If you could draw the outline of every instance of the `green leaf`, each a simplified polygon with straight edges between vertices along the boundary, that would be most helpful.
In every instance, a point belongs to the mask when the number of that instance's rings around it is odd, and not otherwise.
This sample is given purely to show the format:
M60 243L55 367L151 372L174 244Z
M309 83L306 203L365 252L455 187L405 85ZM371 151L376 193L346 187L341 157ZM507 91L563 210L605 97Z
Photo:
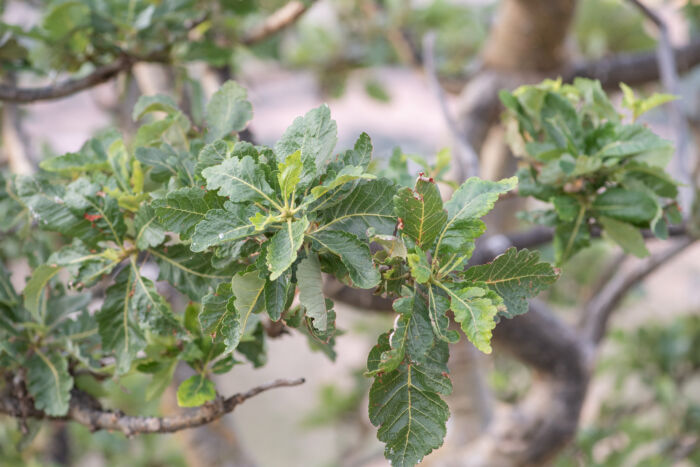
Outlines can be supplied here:
M35 348L35 352L26 363L27 379L27 389L32 396L37 409L44 411L47 415L60 417L66 415L69 409L70 393L74 382L68 370L68 363L65 357L56 352L47 355Z
M264 290L265 306L267 312L270 318L274 321L278 321L286 307L286 305L289 299L290 291L293 292L288 275L282 274L277 279L266 281Z
M205 168L221 164L225 160L231 156L231 150L229 144L223 140L217 140L206 145L200 150L195 168L195 174L200 175ZM239 141L237 145L241 144Z
M279 173L277 174L278 180L282 193L282 199L287 200L294 191L300 180L302 171L301 152L297 151L290 155L282 162L278 165Z
M159 267L158 280L164 280L168 282L195 302L200 302L203 296L207 294L212 287L216 287L219 282L230 279L231 275L213 268L211 261L211 255L192 252L185 244L167 246L161 249L150 249L149 252L154 256Z
M317 186L311 189L311 193L315 198L319 198L325 194L352 181L360 179L375 179L374 175L365 173L363 167L349 166L344 166L335 177L325 182L323 185Z
M270 241L267 256L267 264L268 268L271 273L270 280L275 280L292 265L297 258L297 253L303 242L304 238L304 233L310 224L305 216L303 219L294 221L288 219L278 232L274 234Z
M424 251L417 247L416 247L413 253L408 254L407 259L411 272L411 276L419 283L426 283L430 280L431 274L431 267L428 263L426 255Z
M634 224L645 225L655 217L659 208L657 201L645 191L635 190L629 190L622 188L617 187L609 189L597 196L592 205L592 207L599 215Z
M461 219L451 223L449 227L443 232L439 246L439 250L435 252L442 266L448 265L456 260L455 268L470 257L475 247L475 240L485 232L487 226L479 219L468 218L470 219Z
M331 159L333 150L337 141L337 125L330 117L330 110L326 104L308 112L305 116L296 118L292 124L284 133L274 147L274 151L278 162L282 162L290 155L300 150L303 167L301 182L308 183Z
M178 388L177 393L177 402L180 407L196 407L201 405L216 398L216 389L214 383L200 373L192 376L181 383Z
M215 293L207 294L202 300L202 307L199 316L199 320L202 331L216 340L227 340L234 344L240 337L240 317L234 305L234 298L231 283L220 283L217 288Z
M347 269L350 277L355 287L367 289L374 287L379 283L380 277L379 272L375 269L370 252L368 244L351 234L343 231L326 230L324 231L317 231L307 235L323 248L338 256L343 264Z
M376 366L366 374L369 376L375 376L380 373L387 373L396 370L407 355L413 361L423 361L434 344L430 321L425 301L416 291L412 289L411 294L395 300L392 305L395 312L399 314L396 320L390 336L390 350L381 353Z
M82 172L104 170L108 170L110 166L106 158L103 158L104 152L84 151L82 150L77 153L69 153L43 160L39 164L42 170L49 172L53 172L67 174Z
M454 314L455 321L460 324L468 339L473 343L476 348L485 353L491 353L492 349L490 344L492 332L496 325L495 318L498 312L498 308L502 301L496 294L480 287L462 287L456 285L452 288L442 287L450 298L450 307Z
M450 322L446 314L450 307L450 301L440 289L433 285L427 286L428 302L428 309L431 327L435 336L442 341L449 343L454 343L459 341L459 332L448 329Z
M140 96L136 103L132 112L132 119L135 121L140 119L145 115L152 112L163 112L167 114L174 114L180 111L175 101L170 96L161 94L155 94L157 95L144 96Z
M109 248L103 249L99 252L91 252L83 242L78 238L74 238L72 243L51 254L46 264L59 266L70 272L77 282L69 285L74 285L78 288L87 287L92 285L104 275L110 273L113 269L122 259L117 250Z
M616 132L610 143L607 144L597 152L596 157L617 157L615 158L627 157L653 151L661 151L666 152L674 150L671 142L660 137L644 126L639 124L621 126Z
M418 364L404 360L396 370L385 373L376 378L370 390L369 403L369 414L371 423L379 427L377 438L386 443L385 456L395 466L413 466L434 449L441 447L446 431L446 422L449 417L449 410L447 405L439 396L451 393L452 387L447 375L446 363L448 356L447 344L438 341L425 355L426 364ZM367 367L372 371L372 359L377 360L382 353L391 351L386 334L380 338L379 345L371 352Z
M221 164L206 168L202 172L203 177L207 180L207 188L211 190L219 189L219 195L228 197L235 203L249 202L259 202L277 207L280 207L271 197L274 192L266 180L263 169L249 155L240 159L235 157L226 160Z
M644 239L638 228L630 224L607 217L601 215L598 219L602 226L605 234L622 247L625 252L629 253L641 258L650 255L645 243Z
M18 176L15 180L15 190L22 203L24 203L37 221L42 229L58 232L69 237L79 237L87 244L93 244L100 235L100 231L92 228L92 223L79 214L70 209L66 204L65 198L66 192L62 186L37 178Z
M502 298L508 311L501 314L507 318L511 318L529 311L526 299L534 297L547 287L556 281L559 273L548 263L539 261L539 253L529 251L525 249L518 251L514 248L509 248L506 252L496 258L489 264L474 266L466 270L461 277L466 280L486 284Z
M588 225L585 221L585 210L582 209L574 222L563 222L556 225L553 245L555 252L556 265L560 265L582 249L590 245L590 233Z
M134 217L134 227L136 231L135 243L138 249L144 250L150 247L154 247L159 245L165 241L166 234L166 230L159 222L155 211L151 205L143 203L140 206Z
M481 218L491 210L501 194L508 192L517 186L517 177L513 177L501 180L497 182L483 180L473 176L464 182L453 195L449 201L445 203L445 208L447 209L449 222L446 228L449 228L452 223L459 219L476 218Z
M395 213L401 220L403 234L413 239L418 246L429 249L434 241L443 229L447 220L447 214L443 209L443 205L439 190L436 184L431 180L419 177L413 190L406 188L400 190L394 199Z
M114 353L116 358L116 374L124 374L129 370L132 362L138 352L145 348L145 338L138 319L138 311L134 305L136 300L134 296L136 291L134 269L129 267L122 270L116 278L115 283L106 290L104 303L95 316L104 351Z
M556 212L559 219L568 222L574 221L579 214L582 207L580 202L575 197L567 195L559 195L552 198L551 201L554 206Z
M36 268L32 273L32 277L27 283L23 292L24 302L24 306L38 322L42 322L45 310L41 309L41 305L44 301L43 290L50 280L60 271L60 267L44 264Z
M299 299L301 304L305 310L306 316L313 320L313 327L321 332L327 330L327 315L324 295L322 289L323 284L320 265L317 255L313 254L303 259L299 264L297 268L296 275L299 291Z
M223 209L215 209L209 210L203 220L196 225L192 237L191 249L196 252L200 252L205 250L210 247L242 239L255 234L256 228L250 219L258 212L254 206L243 204L236 204L230 201L226 201Z
M190 154L183 151L179 151L167 145L164 145L158 148L152 147L142 147L145 143L139 144L135 141L136 148L135 153L135 157L138 161L146 166L152 167L150 171L150 178L156 182L165 182L173 177L183 186L194 186L194 161ZM162 135L157 135L157 143L160 144L162 139Z
M234 81L226 81L219 90L214 93L206 108L207 136L207 141L210 142L223 137L233 131L238 132L244 129L253 116L252 106L247 99L247 91Z
M251 315L260 311L264 306L264 288L266 281L260 278L257 271L253 271L242 275L235 275L232 279L232 290L234 297L234 305L236 310L240 317L240 323L235 328L236 332L226 337L225 342L227 346L227 352L238 347L241 337L246 333L251 331L251 327L258 321L251 319Z
M154 200L151 204L162 226L169 231L178 233L182 239L188 239L193 235L196 225L203 220L210 210L222 207L222 201L215 193L206 191L200 188L193 187L189 188L183 188L169 192L165 198Z
M396 223L396 218L393 212L393 197L396 192L396 186L388 179L362 181L341 201L331 207L319 211L319 215L323 221L317 231L329 230L342 230L353 234L361 238L366 238L367 231L370 227L374 229L376 234L385 235L393 234Z

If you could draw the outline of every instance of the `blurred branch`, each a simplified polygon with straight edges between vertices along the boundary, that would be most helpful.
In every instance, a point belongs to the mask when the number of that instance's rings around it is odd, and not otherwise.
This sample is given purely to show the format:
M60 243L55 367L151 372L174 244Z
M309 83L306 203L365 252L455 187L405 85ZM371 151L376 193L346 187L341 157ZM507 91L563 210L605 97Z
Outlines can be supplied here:
M628 0L633 4L657 27L659 33L658 44L656 52L660 74L661 83L666 92L680 97L680 86L676 62L669 34L668 27L661 17L639 0ZM680 100L676 100L669 103L670 124L676 131L676 155L675 159L677 174L685 186L680 188L680 203L683 208L689 208L692 196L690 188L691 183L687 158L688 154L689 137L687 123L683 113Z
M261 24L244 35L240 42L245 45L252 45L261 41L271 36L293 24L308 10L315 0L310 1L306 4L300 1L295 0L286 4L267 17Z
M429 32L424 35L423 42L423 58L424 68L429 87L438 101L443 118L456 145L459 153L455 159L457 172L455 175L457 180L461 181L471 176L475 176L479 174L479 157L465 136L461 131L457 123L453 117L447 103L445 94L438 79L435 61L435 32Z
M161 51L144 57L139 57L123 53L114 62L99 67L85 77L71 79L49 86L29 88L20 88L6 84L0 84L0 101L19 103L30 103L45 100L50 100L65 97L89 88L96 86L112 79L124 71L129 71L137 62L150 62L167 63L167 58Z
M105 410L96 399L81 391L73 390L68 415L60 417L48 416L43 412L32 405L28 406L29 401L12 393L6 393L0 396L0 412L20 419L29 418L60 420L72 420L88 427L94 431L105 429L119 431L128 436L149 433L170 433L185 429L201 426L216 420L231 412L240 404L261 393L274 388L296 386L306 382L303 378L292 380L279 379L256 387L244 393L239 393L224 399L220 397L193 410L182 414L168 417L150 417L125 415L119 411Z
M611 315L631 288L636 285L657 269L680 253L693 243L697 239L685 237L666 249L643 260L635 267L628 271L621 272L612 277L596 296L592 298L586 305L580 327L582 336L593 344L598 344L604 336Z
M658 80L661 74L656 50L651 52L631 53L619 54L597 60L574 63L561 73L563 80L570 83L575 77L583 77L600 80L603 88L618 88L620 81L630 85L638 85ZM692 40L686 45L672 49L672 56L677 66L677 72L683 73L688 71L700 63L700 37Z

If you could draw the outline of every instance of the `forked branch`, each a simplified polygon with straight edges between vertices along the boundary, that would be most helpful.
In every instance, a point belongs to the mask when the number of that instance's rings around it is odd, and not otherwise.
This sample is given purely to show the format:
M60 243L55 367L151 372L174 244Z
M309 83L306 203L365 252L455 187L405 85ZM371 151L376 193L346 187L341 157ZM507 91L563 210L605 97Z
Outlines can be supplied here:
M68 414L61 417L52 417L37 409L32 405L27 405L28 401L11 392L0 396L0 412L20 419L29 418L59 420L72 420L88 427L93 431L108 430L120 431L127 436L150 433L170 433L190 428L198 427L212 422L231 412L241 403L261 393L274 388L297 386L306 382L303 378L291 380L280 379L256 387L242 393L238 393L226 398L220 397L193 410L177 415L166 417L129 416L121 412L104 409L97 400L85 393L77 390L73 390Z

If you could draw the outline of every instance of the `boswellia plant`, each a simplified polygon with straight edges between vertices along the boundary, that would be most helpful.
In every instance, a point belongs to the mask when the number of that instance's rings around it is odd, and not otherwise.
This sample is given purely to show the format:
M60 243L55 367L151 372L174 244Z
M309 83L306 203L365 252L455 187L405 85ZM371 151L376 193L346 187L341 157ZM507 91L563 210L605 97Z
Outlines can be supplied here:
M449 411L442 397L452 391L447 366L449 346L461 337L449 324L453 318L471 343L482 352L491 353L491 334L498 320L527 312L527 300L555 281L559 273L533 251L509 249L491 263L466 267L477 240L487 228L482 220L500 196L516 187L516 177L493 182L470 177L444 203L436 181L421 173L411 189L371 171L372 143L363 133L351 149L336 153L337 128L326 105L297 118L272 148L250 144L236 137L253 116L244 88L227 81L206 106L204 128L196 128L167 96L141 97L132 116L143 122L130 142L111 130L100 134L77 151L43 161L39 175L8 178L3 192L4 226L31 242L50 242L54 249L36 248L27 252L32 274L21 295L15 291L4 268L0 277L0 370L8 382L3 411L17 416L69 418L97 429L114 429L129 434L174 431L210 422L261 391L302 381L281 381L227 398L219 397L211 375L230 373L242 355L255 366L265 365L265 322L279 322L304 334L333 359L336 311L323 289L324 273L351 287L369 289L392 299L397 320L369 353L367 375L374 378L369 397L369 416L386 448L385 455L396 465L413 465L443 443ZM657 197L675 197L675 185L640 151L623 150L626 141L658 143L645 128L621 126L595 86L576 88L590 106L579 118L566 89L544 86L528 91L536 96L528 100L524 91L504 97L536 162L521 177L520 193L554 201L561 260L573 254L592 217L618 242L614 230L650 225L659 234L668 206L658 206ZM181 406L201 409L178 417L153 418L105 410L76 375L92 375L94 382L138 372L152 375L147 397L158 397L171 381L177 363L187 363L196 374L180 384L176 395ZM158 275L190 300L181 310L162 295L143 271L145 263L158 265ZM656 207L643 217L625 218L614 207L632 191ZM596 117L605 110L608 124ZM47 240L43 231L58 233Z

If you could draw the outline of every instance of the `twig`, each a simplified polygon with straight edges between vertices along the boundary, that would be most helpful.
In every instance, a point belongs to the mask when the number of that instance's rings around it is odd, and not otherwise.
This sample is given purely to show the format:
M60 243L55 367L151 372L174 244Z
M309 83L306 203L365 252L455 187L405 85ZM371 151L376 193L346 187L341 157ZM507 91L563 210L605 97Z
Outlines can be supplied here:
M657 51L657 57L660 70L661 83L666 92L676 95L680 95L680 88L677 67L673 49L669 35L668 26L655 12L639 0L628 0L634 5L657 27L659 34ZM689 166L687 158L689 141L687 124L682 111L680 100L669 102L670 112L670 123L676 130L676 169L681 180L687 186L680 189L680 204L685 209L689 209L692 196L690 188Z
M309 9L313 1L308 5L299 1L295 0L286 4L274 12L263 21L263 23L250 31L242 38L240 42L245 45L252 45L261 41L269 37L291 25Z
M63 420L72 420L88 427L94 431L106 429L120 431L127 436L150 433L170 433L207 424L233 411L235 407L247 400L261 393L274 388L297 386L306 382L303 378L291 380L280 379L256 387L244 393L239 393L224 399L220 397L194 410L177 415L166 417L129 416L117 411L106 410L93 398L85 393L75 390L73 391L68 414L61 417L48 416L34 407L23 408L23 401L13 394L6 394L0 398L0 412L19 418L27 417L40 419Z
M457 180L461 181L471 176L475 176L479 174L479 158L475 151L468 142L467 137L461 132L457 123L451 113L447 103L445 95L438 80L434 54L435 44L435 33L431 31L425 34L423 38L423 60L425 72L429 87L435 96L439 103L443 118L451 134L452 138L457 146L458 152L457 157L453 159L456 161L456 176Z
M636 267L629 271L618 273L588 302L584 310L583 317L580 327L582 336L594 344L598 344L604 336L610 317L629 290L661 266L673 258L693 243L696 239L685 237L663 251L652 255L639 263Z

